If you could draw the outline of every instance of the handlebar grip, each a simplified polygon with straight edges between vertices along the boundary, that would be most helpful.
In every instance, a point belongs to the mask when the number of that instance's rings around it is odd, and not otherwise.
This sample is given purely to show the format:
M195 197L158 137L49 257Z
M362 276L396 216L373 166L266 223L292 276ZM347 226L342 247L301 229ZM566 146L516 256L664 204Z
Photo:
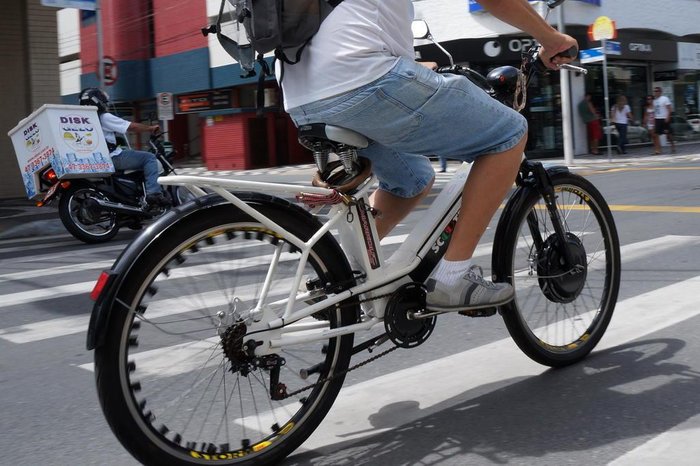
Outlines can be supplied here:
M445 73L454 73L456 70L456 66L450 65L446 65L448 66L441 66L436 69L436 72L444 74Z
M559 53L555 56L559 57L575 59L578 55L578 48L575 46L573 46L567 50Z

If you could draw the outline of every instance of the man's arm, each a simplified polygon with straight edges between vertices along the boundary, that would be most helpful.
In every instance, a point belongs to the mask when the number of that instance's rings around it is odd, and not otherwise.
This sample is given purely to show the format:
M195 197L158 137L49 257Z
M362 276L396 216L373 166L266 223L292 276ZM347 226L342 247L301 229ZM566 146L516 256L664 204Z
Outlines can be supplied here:
M146 125L136 122L131 122L128 128L128 131L157 133L161 128L157 125Z
M537 40L542 46L540 57L543 63L550 68L556 69L558 65L570 62L571 58L554 56L568 50L573 46L578 47L577 41L573 37L560 33L545 21L526 0L476 0L487 10L497 18L527 33Z

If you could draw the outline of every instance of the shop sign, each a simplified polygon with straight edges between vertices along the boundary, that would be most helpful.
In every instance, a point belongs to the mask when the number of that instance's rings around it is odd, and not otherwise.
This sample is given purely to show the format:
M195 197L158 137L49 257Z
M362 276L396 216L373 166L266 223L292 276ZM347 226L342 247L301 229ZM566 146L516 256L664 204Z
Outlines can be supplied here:
M676 70L670 70L666 71L655 71L654 74L654 81L674 81L678 79L678 74Z
M469 12L478 12L485 11L485 8L476 0L469 0ZM578 0L578 1L598 6L602 5L601 4L601 0ZM537 0L530 0L530 3L535 3Z
M209 91L198 93L183 95L178 96L177 100L178 108L178 113L189 113L232 108L231 90L225 91Z
M63 8L75 8L85 10L90 10L94 11L96 8L96 0L41 0L41 4L45 6Z
M678 68L686 70L700 70L700 43L692 43L680 42L678 45Z

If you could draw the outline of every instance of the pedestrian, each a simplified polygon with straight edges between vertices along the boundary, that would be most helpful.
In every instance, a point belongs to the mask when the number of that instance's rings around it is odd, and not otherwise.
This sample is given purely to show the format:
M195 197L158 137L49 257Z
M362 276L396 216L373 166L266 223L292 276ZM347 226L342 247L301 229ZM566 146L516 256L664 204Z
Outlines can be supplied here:
M660 135L666 135L667 140L671 145L671 152L676 153L675 144L673 138L671 125L670 125L672 113L672 105L669 98L662 94L662 89L659 87L654 87L654 99L653 103L655 112L655 132L654 136L655 154L661 154Z
M627 136L628 125L630 121L633 121L633 116L630 108L627 102L627 98L623 95L619 95L616 100L616 104L612 107L611 112L614 124L618 134L618 152L622 154L626 154Z
M447 159L443 156L439 156L440 167L440 171L441 173L445 173L447 170Z
M440 311L457 311L480 305L500 305L513 299L514 291L510 284L489 282L481 276L480 268L471 261L474 250L494 214L512 185L522 159L527 137L527 122L523 116L491 97L464 76L438 73L416 62L411 27L415 9L411 0L354 0L340 3L324 21L297 64L285 67L282 84L285 108L297 126L322 122L357 131L370 139L372 143L359 154L372 162L372 170L379 180L379 187L371 196L371 205L381 213L377 218L378 235L384 238L429 192L436 176L430 160L422 154L432 154L474 163L464 188L460 213L452 238L444 256L427 282L427 308ZM550 70L571 60L557 55L577 46L576 39L553 29L527 1L478 0L494 16L525 31L543 46L541 59Z
M642 120L643 120L643 125L647 130L651 140L652 140L656 146L655 129L655 119L654 98L652 95L648 95L645 99L645 101ZM659 150L655 150L655 154L659 154Z
M595 155L599 155L599 142L602 137L602 132L599 113L592 102L592 96L590 93L586 93L583 100L579 103L578 110L581 117L586 125L589 145L589 153Z

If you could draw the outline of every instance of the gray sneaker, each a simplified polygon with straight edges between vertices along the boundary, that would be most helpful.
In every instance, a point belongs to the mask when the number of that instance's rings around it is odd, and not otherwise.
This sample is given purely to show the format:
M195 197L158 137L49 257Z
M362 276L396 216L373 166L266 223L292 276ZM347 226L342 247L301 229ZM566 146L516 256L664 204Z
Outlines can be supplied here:
M430 311L458 311L503 305L510 301L514 298L514 289L509 283L494 283L483 278L483 270L477 265L472 265L459 283L452 287L448 287L430 277L425 283L427 289L426 306Z

